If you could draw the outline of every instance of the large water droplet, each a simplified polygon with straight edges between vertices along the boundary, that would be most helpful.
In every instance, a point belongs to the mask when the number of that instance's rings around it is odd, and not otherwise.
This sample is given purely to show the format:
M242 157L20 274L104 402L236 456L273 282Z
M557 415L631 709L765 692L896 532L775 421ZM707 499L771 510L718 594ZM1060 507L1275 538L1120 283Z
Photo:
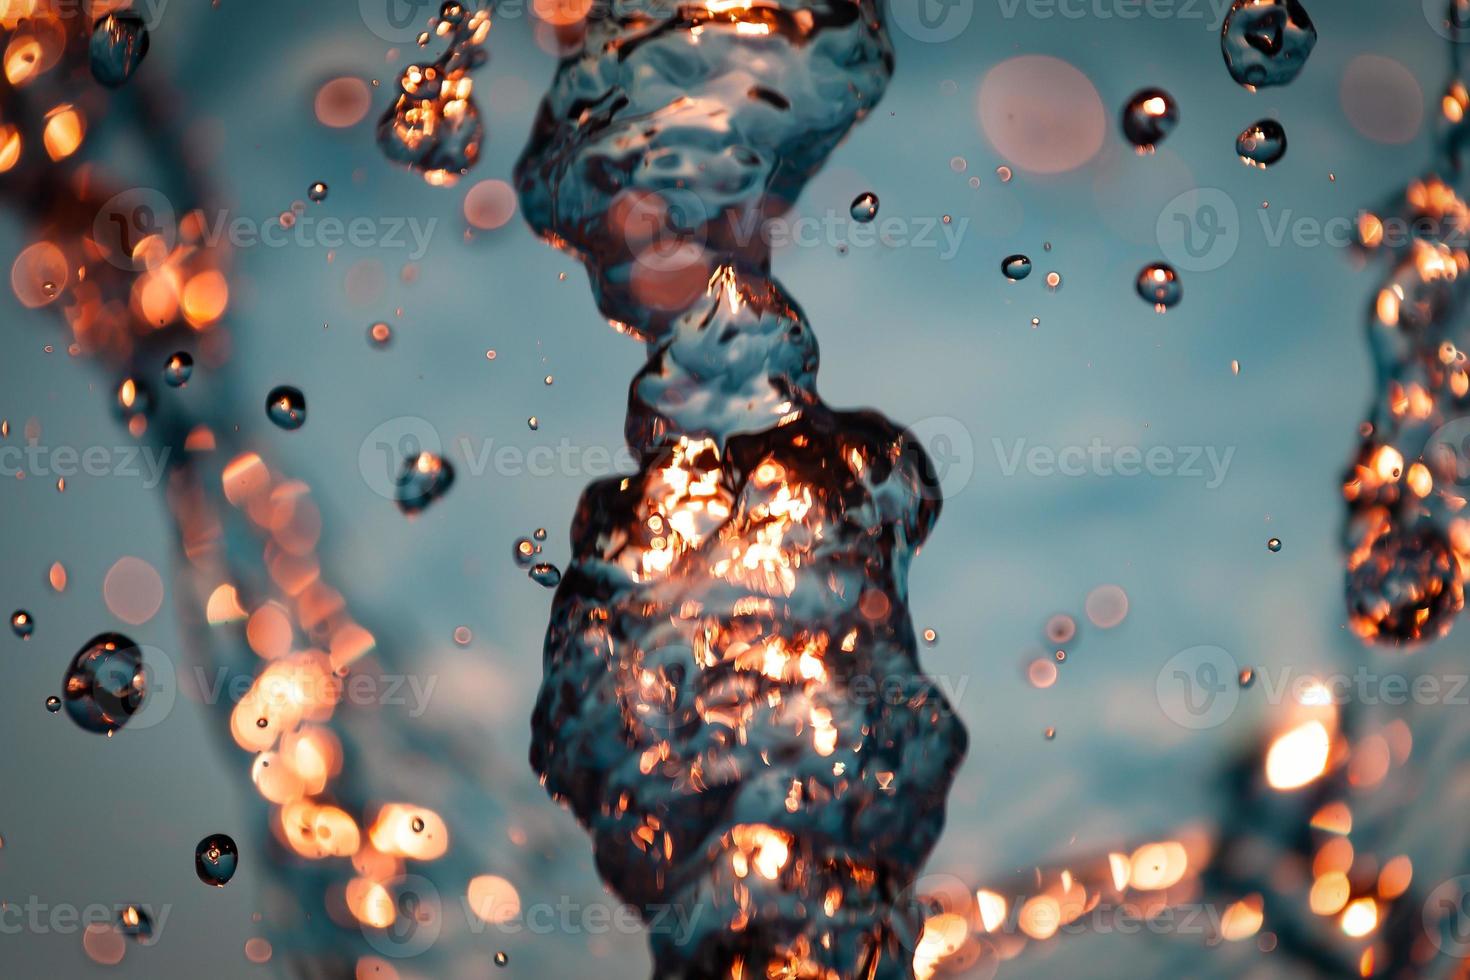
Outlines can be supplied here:
M395 496L398 507L404 514L415 514L425 509L428 505L448 491L454 480L455 472L452 465L445 459L433 453L425 451L406 460L395 484Z
M1263 119L1246 128L1236 139L1236 148L1243 162L1249 165L1264 168L1276 163L1284 156L1287 146L1286 134L1280 123L1271 119Z
M1229 72L1236 82L1251 90L1261 87L1286 84L1292 81L1302 69L1317 39L1317 33L1304 7L1296 0L1235 0L1223 26L1221 37L1222 53Z
M1137 91L1123 107L1122 126L1125 137L1141 151L1150 152L1167 136L1178 123L1179 116L1177 106L1171 96L1161 89L1150 88Z
M23 610L17 610L12 614L11 621L12 630L16 636L22 639L27 639L33 634L35 626L34 618L27 612Z
M529 577L537 583L549 588L557 586L561 580L561 573L555 565L545 562L534 564L529 573Z
M228 883L236 872L238 861L238 850L233 838L223 834L215 834L201 840L196 848L196 859L195 868L198 878L205 884L221 888Z
M1023 280L1032 272L1032 264L1030 258L1022 254L1013 254L1005 258L1001 265L1002 272L1008 280L1014 282Z
M107 735L124 725L140 707L146 694L145 678L141 653L132 640L120 634L103 633L90 640L73 658L63 679L63 698L69 715L82 729Z
M1139 273L1136 284L1137 293L1146 301L1153 304L1156 311L1162 313L1176 305L1182 298L1182 286L1175 270L1169 265L1162 263L1153 263L1143 268Z
M279 427L286 430L297 430L304 424L306 417L306 405L303 393L295 387L283 385L273 388L267 396L266 409L269 418Z
M109 14L95 22L89 45L90 66L93 77L100 83L109 87L118 87L128 80L144 59L149 47L149 35L142 17L134 11L126 10Z
M871 192L865 192L855 197L850 206L850 214L853 219L861 223L867 223L877 216L879 205L878 197Z
M194 364L192 356L187 351L178 351L169 357L165 364L164 377L167 384L172 387L179 388L185 386L191 376Z

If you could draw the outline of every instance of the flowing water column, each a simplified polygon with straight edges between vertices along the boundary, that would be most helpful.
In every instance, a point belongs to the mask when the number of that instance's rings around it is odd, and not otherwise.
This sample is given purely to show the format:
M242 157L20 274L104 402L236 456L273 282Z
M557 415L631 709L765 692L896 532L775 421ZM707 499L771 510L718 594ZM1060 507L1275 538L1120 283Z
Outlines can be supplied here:
M658 976L908 977L921 916L905 893L941 831L945 796L967 743L964 728L939 690L920 671L906 599L907 566L940 512L931 466L913 437L875 412L834 412L815 393L817 345L801 309L772 277L761 224L784 211L848 129L877 103L892 71L892 53L876 6L868 0L690 5L616 3L590 20L581 52L561 63L517 172L523 211L539 234L584 259L599 307L616 328L646 341L649 361L632 383L625 434L641 460L637 474L589 485L572 524L572 562L557 593L545 646L544 681L533 719L532 763L552 795L567 803L592 834L599 873L619 895L645 913Z

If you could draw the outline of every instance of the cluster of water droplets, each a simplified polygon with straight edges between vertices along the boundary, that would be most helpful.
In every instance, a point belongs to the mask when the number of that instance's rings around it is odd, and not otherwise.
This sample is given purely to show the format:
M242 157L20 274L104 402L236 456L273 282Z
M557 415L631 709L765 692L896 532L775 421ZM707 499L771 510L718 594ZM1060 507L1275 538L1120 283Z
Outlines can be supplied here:
M572 529L572 560L557 592L545 647L545 676L533 720L532 766L591 831L600 874L622 898L649 914L672 904L693 924L686 935L657 929L652 937L657 976L909 976L922 915L904 895L940 832L948 787L966 746L965 730L938 689L921 673L906 600L908 563L938 517L939 499L930 463L914 438L875 412L835 412L816 396L817 343L803 313L773 277L764 236L734 233L783 212L847 130L876 104L891 74L892 54L875 3L830 0L816 3L624 5L588 24L583 50L562 62L517 171L523 213L544 238L583 257L600 309L616 327L647 342L648 362L632 383L625 434L641 460L636 474L595 483L584 492ZM877 198L865 194L851 205L857 221L876 214Z

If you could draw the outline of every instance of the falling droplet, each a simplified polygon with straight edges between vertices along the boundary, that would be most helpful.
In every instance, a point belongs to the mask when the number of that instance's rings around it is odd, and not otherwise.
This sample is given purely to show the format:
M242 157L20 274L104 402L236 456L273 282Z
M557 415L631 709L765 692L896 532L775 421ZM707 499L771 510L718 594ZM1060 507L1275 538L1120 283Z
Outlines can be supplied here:
M497 951L494 956L494 962L499 967L505 967L508 963L508 954L503 951Z
M1046 274L1045 283L1048 290L1055 291L1061 287L1062 282L1062 278L1059 273L1053 271Z
M164 379L169 386L177 388L184 387L190 378L194 364L192 356L187 351L178 351L169 357L165 364Z
M1255 678L1255 671L1251 668L1247 667L1240 670L1238 676L1239 687L1247 689L1253 685Z
M1054 659L1059 663L1065 662L1067 658L1067 654L1065 650L1059 649L1054 653Z
M535 416L528 417L527 423L529 428L534 431L539 428L539 419Z
M103 633L93 638L74 656L64 676L62 688L68 715L84 730L107 735L122 727L139 709L146 695L145 673L141 653L134 642L121 634Z
M425 509L434 501L445 494L453 484L455 473L453 466L445 459L433 453L425 451L406 460L395 484L395 496L398 507L404 514L415 514Z
M1011 168L1003 165L996 168L996 176L1004 183L1009 182L1013 176Z
M425 821L420 817L416 816L411 819L411 827L414 833L422 833L425 828Z
M1004 259L1001 266L1002 272L1009 281L1015 282L1023 280L1028 277L1032 270L1032 264L1029 258L1022 254L1013 254Z
M1039 328L1040 323L1040 319L1037 317L1033 317L1030 322L1033 329Z
M1056 729L1053 727L1047 727L1044 732L1045 739L1049 741L1054 740L1056 733Z
M533 533L534 540L543 541L547 539L547 530L544 528L537 528Z
M57 696L53 695L46 698L45 705L49 713L55 714L61 710L62 704L61 699Z
M392 343L392 328L385 322L375 322L368 328L368 338L371 345L377 349L386 349Z
M126 378L119 384L116 394L116 408L121 419L126 422L138 417L146 417L152 412L154 402L152 390L139 379Z
M529 538L521 537L514 542L513 556L517 565L527 569L533 562L537 550L535 545Z
M116 925L119 932L123 935L141 944L149 944L153 937L153 923L151 917L146 910L136 905L127 905L119 912Z
M1317 40L1317 33L1305 9L1298 0L1235 0L1225 20L1221 34L1221 49L1228 71L1237 83L1252 91L1261 87L1288 84L1301 71Z
M196 848L195 870L200 881L207 885L223 887L230 881L236 872L238 861L238 850L235 842L231 837L221 834L215 834L201 840Z
M35 622L32 616L24 610L18 610L12 614L11 623L13 634L22 639L27 639L34 633Z
M544 384L548 386L552 385L554 380L552 375L547 374L544 379Z
M149 35L142 17L134 11L124 10L109 14L95 22L89 44L90 67L93 77L104 86L115 88L125 83L137 69L148 52Z
M1231 366L1232 374L1239 375L1240 371L1240 363L1238 359L1233 359L1231 362Z
M282 385L272 389L268 395L266 402L267 415L277 426L285 430L297 430L304 424L306 417L306 405L303 393L295 387Z
M319 203L325 200L328 194L328 185L320 181L311 184L308 189L308 198L313 202Z
M931 628L926 628L922 634L923 639L926 644L932 646L936 644L938 640L938 636L937 631Z
M453 638L455 643L460 646L467 646L473 639L472 631L466 626L461 625L456 628L453 633Z
M1182 287L1178 275L1172 267L1163 263L1153 263L1143 268L1138 275L1136 287L1139 296L1147 302L1152 303L1156 312L1163 313L1178 304L1182 298Z
M1265 168L1279 161L1285 154L1287 147L1286 135L1282 126L1277 121L1270 119L1263 119L1246 128L1236 139L1236 149L1243 162L1254 167Z
M1141 152L1151 152L1177 125L1179 117L1177 106L1171 96L1161 89L1150 88L1137 91L1125 104L1122 115L1122 126L1125 137Z
M1281 551L1282 547L1282 543L1281 539L1273 537L1268 540L1267 544L1268 550L1274 553Z
M549 588L557 586L561 580L561 573L555 565L545 562L536 564L530 569L529 577L537 583Z
M872 221L878 213L879 203L878 197L870 192L865 192L855 197L850 206L850 213L852 218L860 223L866 223Z

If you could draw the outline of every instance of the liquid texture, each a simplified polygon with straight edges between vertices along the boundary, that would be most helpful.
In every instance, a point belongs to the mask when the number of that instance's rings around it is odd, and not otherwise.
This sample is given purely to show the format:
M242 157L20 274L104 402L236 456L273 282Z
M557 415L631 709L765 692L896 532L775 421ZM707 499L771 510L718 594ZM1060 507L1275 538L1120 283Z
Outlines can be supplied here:
M817 343L800 308L771 275L767 245L749 229L784 211L848 129L877 103L892 72L892 52L876 5L839 2L617 7L615 15L589 21L582 51L562 62L516 172L523 211L539 234L584 259L599 308L617 328L647 342L648 362L632 383L625 436L641 458L636 475L593 483L584 493L572 527L572 558L557 592L545 646L544 681L533 718L532 766L591 832L601 877L652 922L660 907L674 906L693 926L685 932L651 928L656 976L910 977L922 914L905 893L941 831L945 797L966 745L965 731L942 694L920 671L906 597L907 565L937 519L940 503L929 461L913 437L875 412L835 412L816 396Z
M1226 66L1235 82L1250 90L1289 83L1300 73L1317 40L1317 33L1304 7L1296 0L1235 0L1222 28L1221 47Z

